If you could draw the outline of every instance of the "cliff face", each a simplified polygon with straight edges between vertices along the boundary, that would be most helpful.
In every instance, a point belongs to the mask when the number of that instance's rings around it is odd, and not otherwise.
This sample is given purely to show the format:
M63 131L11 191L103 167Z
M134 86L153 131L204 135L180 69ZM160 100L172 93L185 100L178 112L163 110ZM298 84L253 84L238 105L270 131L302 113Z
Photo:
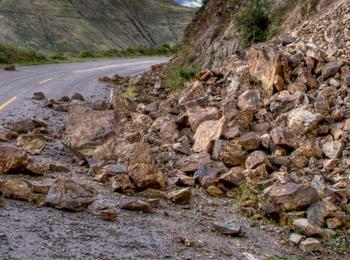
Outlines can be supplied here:
M144 46L150 47L163 43L177 43L182 39L183 31L192 18L194 10L177 5L173 0L62 0L58 1L52 0L37 0L33 1L11 0L0 0L0 20L2 25L0 29L0 39L8 43L13 43L19 46L46 51L75 52L84 49L102 50Z

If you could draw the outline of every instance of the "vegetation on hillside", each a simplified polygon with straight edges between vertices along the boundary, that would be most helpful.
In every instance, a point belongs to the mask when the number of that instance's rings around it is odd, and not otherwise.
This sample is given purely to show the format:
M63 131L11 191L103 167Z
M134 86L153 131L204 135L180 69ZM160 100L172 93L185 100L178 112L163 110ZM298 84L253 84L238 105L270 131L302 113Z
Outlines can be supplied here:
M154 56L170 56L175 54L177 48L173 47L168 44L163 44L156 48L149 48L141 47L134 49L135 48L130 48L123 50L110 50L102 52L96 52L89 50L84 50L79 53L75 53L67 55L59 53L57 53L47 56L32 50L28 50L16 47L11 45L0 43L0 64L18 64L22 65L31 64L54 63L58 62L71 61L78 61L82 59L114 58L131 57Z
M41 54L37 52L30 50L21 49L11 45L0 43L0 64L21 63L43 63L48 62L48 58Z
M277 30L282 22L285 14L290 7L291 1L286 1L282 4L277 7L274 4L272 0L246 0L240 10L234 17L237 28L239 32L239 36L241 41L242 47L249 47L251 44L265 41L275 34Z

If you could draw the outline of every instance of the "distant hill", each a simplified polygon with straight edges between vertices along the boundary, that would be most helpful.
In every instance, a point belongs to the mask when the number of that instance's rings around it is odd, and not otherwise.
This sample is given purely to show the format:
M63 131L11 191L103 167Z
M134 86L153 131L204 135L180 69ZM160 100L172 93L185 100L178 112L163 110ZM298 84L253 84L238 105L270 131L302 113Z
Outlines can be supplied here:
M159 45L163 43L177 43L181 40L184 30L193 17L195 10L177 4L172 0L42 0L31 1L17 0L0 0L0 41L17 45L21 47L48 52L76 52L88 49L96 51L101 51L111 49L118 49L133 48L141 46L150 47Z

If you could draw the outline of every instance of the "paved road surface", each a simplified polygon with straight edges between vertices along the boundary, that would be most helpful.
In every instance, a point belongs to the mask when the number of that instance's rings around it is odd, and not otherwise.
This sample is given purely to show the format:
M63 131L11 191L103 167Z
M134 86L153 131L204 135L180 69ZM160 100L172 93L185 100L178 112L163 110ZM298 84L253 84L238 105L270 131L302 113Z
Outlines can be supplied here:
M124 76L141 73L149 69L152 65L167 62L168 58L135 58L133 59L121 59L98 61L92 61L81 63L71 63L63 64L43 65L17 68L19 69L15 72L0 71L0 119L4 119L13 116L23 116L31 111L31 106L29 101L34 92L43 91L48 98L58 98L78 92L88 98L92 96L97 97L107 95L107 91L103 87L103 83L98 82L98 78L105 75L109 75L118 74Z

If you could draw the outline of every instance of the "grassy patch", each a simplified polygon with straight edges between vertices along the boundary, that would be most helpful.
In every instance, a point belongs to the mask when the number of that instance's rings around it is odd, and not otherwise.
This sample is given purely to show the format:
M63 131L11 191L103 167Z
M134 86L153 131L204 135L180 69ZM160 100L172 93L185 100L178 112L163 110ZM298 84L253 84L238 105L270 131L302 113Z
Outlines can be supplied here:
M128 85L128 86L122 94L121 96L125 99L130 100L130 101L134 99L136 96L137 95L135 86L131 84Z
M167 69L165 73L165 83L166 87L175 92L179 90L183 87L184 83L193 79L199 70L199 66L197 65L182 66L175 64L171 64Z
M48 62L48 58L45 56L37 52L29 50L22 49L11 45L0 43L0 64L10 64L15 63L20 64L24 64L28 63L33 64L40 63L44 63Z
M342 231L338 230L334 236L330 237L325 239L325 244L328 250L332 252L344 253L349 253L350 251L349 246L348 248L349 242L349 237Z

